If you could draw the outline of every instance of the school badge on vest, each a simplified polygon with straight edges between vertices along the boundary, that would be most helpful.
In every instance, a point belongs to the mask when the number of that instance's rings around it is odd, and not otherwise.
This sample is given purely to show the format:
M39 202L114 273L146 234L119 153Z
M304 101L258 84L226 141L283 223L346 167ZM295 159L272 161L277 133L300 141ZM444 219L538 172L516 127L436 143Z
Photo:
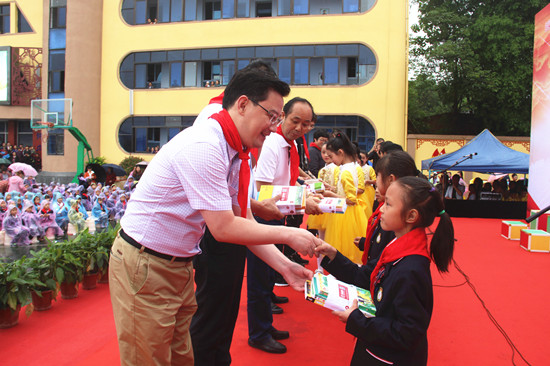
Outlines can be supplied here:
M381 234L379 233L376 239L376 243L379 244L381 241Z
M381 302L383 295L383 289L384 288L380 287L377 293L377 296L376 297L378 302Z

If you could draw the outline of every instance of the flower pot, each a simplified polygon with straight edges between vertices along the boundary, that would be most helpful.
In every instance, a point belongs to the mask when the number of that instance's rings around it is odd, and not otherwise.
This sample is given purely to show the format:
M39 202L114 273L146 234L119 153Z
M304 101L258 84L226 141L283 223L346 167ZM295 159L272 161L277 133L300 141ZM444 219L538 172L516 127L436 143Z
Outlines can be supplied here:
M94 272L92 273L88 273L84 274L82 284L82 288L85 290L90 290L96 288L97 284L98 276L98 272Z
M53 291L51 290L44 290L46 291L41 291L41 296L40 296L34 291L31 292L32 301L34 308L34 310L38 311L42 311L50 309L52 305L51 304L53 296Z
M18 324L20 310L22 305L18 305L16 310L12 310L12 309L8 307L9 308L0 309L0 329L13 327L14 326Z
M104 273L100 273L98 281L98 283L103 284L108 284L109 282L109 270L108 265Z
M60 286L61 294L63 299L73 299L77 297L78 297L78 283L70 283L64 282L60 284Z

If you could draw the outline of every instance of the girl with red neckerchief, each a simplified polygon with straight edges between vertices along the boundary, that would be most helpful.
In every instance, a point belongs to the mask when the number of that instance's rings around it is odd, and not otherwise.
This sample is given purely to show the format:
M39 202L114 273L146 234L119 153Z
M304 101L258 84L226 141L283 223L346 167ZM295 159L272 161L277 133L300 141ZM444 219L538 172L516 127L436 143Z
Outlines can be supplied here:
M433 309L433 294L430 264L432 260L440 272L447 272L453 255L454 243L454 231L451 219L444 209L442 197L425 179L414 177L403 177L394 182L386 191L386 200L381 209L381 224L384 230L393 231L397 237L386 246L374 270L367 270L366 266L358 267L326 243L316 248L317 252L325 255L321 265L338 279L370 290L376 309L376 317L367 318L357 307L357 300L348 310L332 312L346 323L346 331L358 338L350 365L426 365L428 355L427 332ZM437 216L439 221L429 246L427 239L425 228L431 226Z

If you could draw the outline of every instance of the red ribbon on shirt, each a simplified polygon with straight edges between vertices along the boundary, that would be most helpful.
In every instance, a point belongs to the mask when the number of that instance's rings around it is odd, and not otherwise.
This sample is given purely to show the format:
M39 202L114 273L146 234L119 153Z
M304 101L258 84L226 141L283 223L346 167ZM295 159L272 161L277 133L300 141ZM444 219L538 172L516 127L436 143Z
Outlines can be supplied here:
M212 98L209 102L209 104L223 104L224 91L221 94L216 97Z
M380 210L384 203L380 202L377 208L372 215L368 219L367 229L365 238L364 251L362 257L362 262L364 266L367 262L368 258L368 254L370 247L371 242L374 231L380 221L381 214Z
M286 142L290 145L290 185L292 186L296 184L299 173L299 157L297 148L295 142L292 140L288 140L283 134L281 125L279 125L276 132L284 138Z
M395 261L406 256L415 255L419 255L424 256L430 259L428 252L427 239L425 228L421 227L422 228L415 228L399 238L396 239L384 249L379 260L370 277L370 288L371 294L374 299L374 291L376 284L380 282L383 276L385 265Z
M304 151L308 161L309 163L310 158L309 151L307 147L307 141L305 137L305 135L302 135Z
M321 150L321 149L315 142L311 142L309 146L312 147L313 147L319 150L320 152Z
M211 116L211 118L217 121L220 125L227 143L231 147L238 152L238 156L241 161L239 176L238 201L241 211L241 216L245 219L247 215L248 197L248 190L250 178L250 169L248 163L249 156L248 153L248 147L243 148L242 142L239 133L235 124L227 110L223 109L222 111Z

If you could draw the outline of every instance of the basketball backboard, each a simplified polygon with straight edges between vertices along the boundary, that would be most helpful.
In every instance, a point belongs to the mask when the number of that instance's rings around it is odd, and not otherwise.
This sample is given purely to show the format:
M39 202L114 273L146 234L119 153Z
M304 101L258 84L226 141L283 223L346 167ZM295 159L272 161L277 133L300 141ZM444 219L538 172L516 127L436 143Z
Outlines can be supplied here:
M72 98L64 98L62 99L39 99L31 101L31 118L30 125L33 129L56 128L68 128L72 127Z

